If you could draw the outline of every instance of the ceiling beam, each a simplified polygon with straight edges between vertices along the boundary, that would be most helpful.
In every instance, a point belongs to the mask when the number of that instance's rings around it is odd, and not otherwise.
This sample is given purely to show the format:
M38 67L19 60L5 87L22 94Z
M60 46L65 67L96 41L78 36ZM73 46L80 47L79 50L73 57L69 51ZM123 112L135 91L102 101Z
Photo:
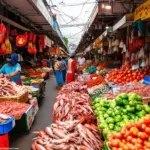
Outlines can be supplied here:
M72 24L68 25L70 24L64 24L58 26L61 28L74 27L84 26L88 24L85 23L81 23L83 24Z

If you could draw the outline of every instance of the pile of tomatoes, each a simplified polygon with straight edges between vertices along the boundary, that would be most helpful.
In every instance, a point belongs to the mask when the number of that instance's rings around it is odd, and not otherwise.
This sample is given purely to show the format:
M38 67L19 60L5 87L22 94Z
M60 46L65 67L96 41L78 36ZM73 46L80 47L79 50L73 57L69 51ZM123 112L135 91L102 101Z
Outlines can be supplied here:
M114 133L110 136L108 138L108 144L112 149L113 150L150 150L150 114L148 114L141 120L140 120L136 123L128 123L127 126L121 129L120 133Z
M145 75L148 75L149 73L149 72L148 68L145 68L141 70L135 71L132 70L128 67L122 67L124 68L116 69L115 69L111 71L107 74L107 79L109 82L113 82L115 85L119 85L120 84L124 85L131 82L137 82L143 79Z
M102 84L106 84L105 79L104 81L104 77L99 75L99 76L96 77L96 76L91 79L92 80L87 81L87 87L90 88L94 86Z

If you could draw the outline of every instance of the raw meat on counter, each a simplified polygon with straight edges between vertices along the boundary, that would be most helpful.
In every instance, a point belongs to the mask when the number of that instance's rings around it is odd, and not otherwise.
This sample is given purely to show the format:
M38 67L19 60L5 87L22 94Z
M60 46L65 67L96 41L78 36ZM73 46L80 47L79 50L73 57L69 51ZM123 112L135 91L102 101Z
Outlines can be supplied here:
M38 135L35 139L35 140L32 146L32 150L102 150L103 145L103 141L101 140L99 135L97 126L96 126L93 124L80 124L82 123L78 120L73 120L75 121L68 121L64 122L58 121L55 125L54 123L49 126L45 128L45 131L33 132Z
M71 91L74 90L72 91L76 90L80 90L78 91L82 90L86 90L87 88L87 86L80 82L76 81L69 83L63 86L61 90L62 91Z
M20 116L24 114L22 113L25 113L31 105L25 103L21 103L9 101L3 101L5 102L0 102L0 114L4 114L16 117L16 116Z
M90 98L88 94L80 92L70 91L60 91L57 96L56 99L56 101L53 106L53 121L55 122L57 120L61 121L74 120L79 119L83 116L88 116L93 115L93 110L91 104Z

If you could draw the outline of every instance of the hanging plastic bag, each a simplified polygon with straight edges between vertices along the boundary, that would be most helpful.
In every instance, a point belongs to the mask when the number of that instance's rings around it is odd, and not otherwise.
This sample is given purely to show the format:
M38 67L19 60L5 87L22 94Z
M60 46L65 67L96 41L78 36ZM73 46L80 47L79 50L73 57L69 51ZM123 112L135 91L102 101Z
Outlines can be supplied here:
M119 46L119 48L123 48L125 44L124 43L121 39Z
M5 37L6 32L7 30L4 24L2 22L0 25L0 45L2 43Z
M26 45L27 43L28 38L28 34L26 33L22 35L18 35L16 38L16 44L18 47L22 47Z
M122 54L125 53L126 53L127 49L126 50L126 45L124 43L122 50L121 54L122 52Z
M144 58L144 48L142 47L139 52L138 57L138 59Z
M137 61L137 63L133 65L132 66L132 70L136 70L139 69L139 61Z
M144 59L142 59L142 61L140 65L140 66L144 68L146 65L146 63Z
M11 54L12 52L12 46L8 37L5 41L6 51L7 54Z
M4 41L1 45L0 54L2 55L6 55L6 46Z

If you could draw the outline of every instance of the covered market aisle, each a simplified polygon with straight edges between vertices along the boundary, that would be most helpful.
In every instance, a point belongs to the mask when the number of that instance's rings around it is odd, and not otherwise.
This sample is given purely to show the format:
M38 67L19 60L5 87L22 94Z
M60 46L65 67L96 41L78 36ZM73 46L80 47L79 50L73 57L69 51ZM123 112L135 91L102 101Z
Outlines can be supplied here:
M101 150L150 150L150 0L44 0L0 0L0 150Z
M33 143L32 138L35 136L32 133L32 132L40 129L43 130L48 124L52 123L52 106L55 101L56 93L58 92L56 88L56 83L55 76L51 76L51 78L46 81L46 90L45 97L42 101L40 105L40 109L33 124L29 133L22 135L23 134L17 135L14 136L16 137L12 137L12 139L10 143L10 147L13 148L19 148L19 150L29 150L31 149L32 141Z

